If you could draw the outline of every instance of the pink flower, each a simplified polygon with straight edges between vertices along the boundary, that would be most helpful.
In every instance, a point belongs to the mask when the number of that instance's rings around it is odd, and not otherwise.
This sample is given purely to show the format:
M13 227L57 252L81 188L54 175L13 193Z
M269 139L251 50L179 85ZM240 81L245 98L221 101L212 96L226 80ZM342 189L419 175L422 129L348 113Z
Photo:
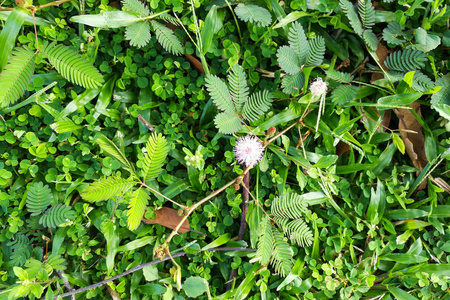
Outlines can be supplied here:
M311 93L315 96L320 96L325 95L327 91L327 87L328 83L327 82L323 82L322 78L318 77L311 85L310 87Z
M244 165L245 167L254 166L262 159L264 152L264 148L260 140L254 136L248 135L239 139L238 139L237 143L234 147L234 152L236 159L239 163Z

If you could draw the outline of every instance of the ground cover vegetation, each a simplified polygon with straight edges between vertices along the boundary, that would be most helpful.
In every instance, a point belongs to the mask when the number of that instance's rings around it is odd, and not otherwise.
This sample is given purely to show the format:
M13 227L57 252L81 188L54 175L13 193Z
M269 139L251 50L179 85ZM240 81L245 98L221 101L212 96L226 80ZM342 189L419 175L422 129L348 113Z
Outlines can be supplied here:
M0 5L0 299L309 299L450 299L450 207L449 198L450 122L449 28L450 10L444 0L357 0L276 0L239 2L228 0L121 0L56 0L1 0Z

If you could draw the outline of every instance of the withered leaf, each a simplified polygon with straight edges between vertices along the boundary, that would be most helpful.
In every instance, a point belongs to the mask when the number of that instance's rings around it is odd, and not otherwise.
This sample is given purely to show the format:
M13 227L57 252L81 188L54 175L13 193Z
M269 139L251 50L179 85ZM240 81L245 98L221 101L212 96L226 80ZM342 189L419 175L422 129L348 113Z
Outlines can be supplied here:
M388 50L383 44L379 43L378 46L377 50L375 52L379 60L379 62L381 66L384 70L388 70L387 69L385 65L384 62L386 59L389 52ZM373 73L371 78L371 82L373 82L379 79L385 78L383 73Z
M408 155L411 159L415 167L420 170L416 172L416 176L418 176L428 162L425 152L425 138L422 132L422 127L411 112L410 110L404 109L394 109L394 111L397 116L399 120L399 128L401 132L401 137L405 145L406 151ZM416 102L409 104L420 117L421 115L420 104ZM425 188L427 184L427 180L424 180L417 189L421 190ZM416 133L412 133L412 131Z
M164 226L168 228L175 229L181 221L183 217L179 215L177 210L167 207L163 207L155 211L156 217L155 219L148 219L142 218L142 221L147 224L158 224ZM190 231L190 227L187 218L183 223L178 232L183 233Z

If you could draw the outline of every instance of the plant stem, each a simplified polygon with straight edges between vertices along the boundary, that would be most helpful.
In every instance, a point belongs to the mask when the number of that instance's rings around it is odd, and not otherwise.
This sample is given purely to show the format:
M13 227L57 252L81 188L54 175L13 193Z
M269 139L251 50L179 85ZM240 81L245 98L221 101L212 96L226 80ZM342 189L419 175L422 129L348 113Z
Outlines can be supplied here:
M34 7L34 11L35 10L37 11L47 7L55 6L59 6L60 4L64 4L62 3L73 1L71 0L58 0L53 2L52 2L41 5Z
M238 234L238 240L243 240L245 234L246 228L246 216L248 208L249 194L249 172L248 172L244 175L243 182L243 187L242 196L243 200L241 217L239 233ZM229 278L226 291L231 290L233 282L237 274L237 269L232 269Z
M143 186L149 189L154 193L173 203L177 205L185 210L189 209L188 207L181 204L180 204L164 195L158 191L150 187L143 182L140 182L142 186ZM180 226L181 228L181 223Z
M157 251L156 255L160 257L164 257L166 255L165 253L165 249L167 249L169 244L171 240L178 232L182 225L192 212L196 209L201 205L219 194L227 188L236 182L237 180L242 178L252 167L247 167L245 171L244 170L244 174L237 177L231 181L209 195L198 202L194 204L185 211L185 214L175 229L174 229L166 240L164 244L160 246L160 247Z
M142 269L148 266L154 265L164 261L170 260L170 257L166 257L159 260L157 260L138 265L122 273L94 284L75 290L69 292L54 296L53 300L55 300L59 297L63 298L69 296L73 295L92 289L102 286L110 282L130 274ZM241 247L236 248L213 248L206 251L212 252L223 251L257 251L254 249L245 248ZM187 253L183 251L172 255L172 258L181 257L186 255Z
M243 182L244 188L242 192L242 196L243 200L241 218L240 228L238 236L238 240L243 240L246 229L246 216L248 207L249 199L249 172L248 172L244 175Z
M149 131L154 132L154 130L153 126L149 123L148 123L139 113L138 118L149 130Z

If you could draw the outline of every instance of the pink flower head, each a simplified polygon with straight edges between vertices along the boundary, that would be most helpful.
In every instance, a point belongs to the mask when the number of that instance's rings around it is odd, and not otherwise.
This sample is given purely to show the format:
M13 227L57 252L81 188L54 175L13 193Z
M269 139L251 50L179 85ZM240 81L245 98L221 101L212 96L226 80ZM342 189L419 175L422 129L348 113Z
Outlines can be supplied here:
M234 147L234 153L237 161L241 164L245 165L245 167L254 166L262 159L264 152L264 148L260 140L254 136L248 135L239 139Z
M320 96L325 95L327 91L327 87L328 83L327 82L323 82L322 78L318 77L311 85L310 87L311 93L315 96Z

